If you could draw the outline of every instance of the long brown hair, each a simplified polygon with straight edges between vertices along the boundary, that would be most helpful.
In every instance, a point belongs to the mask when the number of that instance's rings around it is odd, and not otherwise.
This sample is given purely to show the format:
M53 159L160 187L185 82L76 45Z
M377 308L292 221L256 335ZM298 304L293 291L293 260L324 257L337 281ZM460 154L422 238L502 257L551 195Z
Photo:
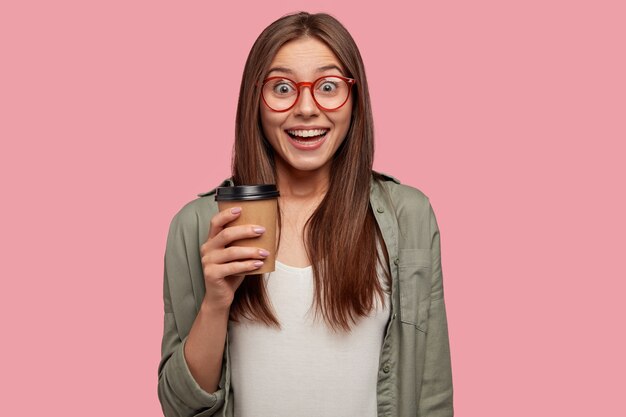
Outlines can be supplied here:
M249 54L243 73L236 117L236 132L232 164L233 182L237 184L277 183L273 149L264 136L259 116L260 94L260 82L264 78L275 55L286 42L303 37L314 37L325 43L336 55L347 71L347 76L355 79L351 123L345 139L334 155L331 164L329 187L324 198L306 223L304 233L306 251L312 263L315 287L314 301L316 310L331 328L347 330L361 317L367 316L375 307L376 297L384 302L383 289L377 274L377 262L381 263L389 284L390 279L387 269L388 262L384 244L369 203L374 147L373 119L363 61L354 40L342 24L333 17L324 13L312 14L302 12L282 17L267 27L256 40ZM280 326L269 304L262 278L258 275L248 275L238 289L231 310L231 319L236 320L240 317L261 321L268 325ZM377 255L377 240L382 246L384 259Z

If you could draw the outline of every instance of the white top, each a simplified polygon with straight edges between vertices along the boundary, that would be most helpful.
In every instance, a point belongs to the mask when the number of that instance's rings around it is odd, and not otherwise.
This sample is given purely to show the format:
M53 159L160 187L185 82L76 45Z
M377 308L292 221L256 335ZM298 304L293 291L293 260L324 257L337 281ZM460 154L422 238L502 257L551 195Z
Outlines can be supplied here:
M367 317L360 320L349 333L331 331L321 317L315 318L312 305L314 293L312 267L298 268L285 265L277 261L275 272L264 275L268 296L281 326L280 330L243 319L238 323L229 321L229 335L231 362L231 378L235 417L356 417L375 417L377 413L376 392L380 352L390 311L390 299L386 291L384 310L377 299L376 309Z

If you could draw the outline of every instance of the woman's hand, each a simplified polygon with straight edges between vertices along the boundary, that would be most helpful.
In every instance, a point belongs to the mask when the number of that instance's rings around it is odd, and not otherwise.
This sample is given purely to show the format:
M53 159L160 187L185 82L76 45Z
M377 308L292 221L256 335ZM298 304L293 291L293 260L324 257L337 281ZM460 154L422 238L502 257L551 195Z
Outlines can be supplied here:
M204 301L211 309L228 310L233 302L235 292L245 277L246 273L251 273L263 265L263 261L269 254L265 249L249 247L241 247L237 246L227 247L230 243L237 240L258 237L266 231L263 227L255 225L243 225L224 227L230 222L238 218L241 213L241 208L234 207L217 213L211 220L207 241L201 246L200 251L206 290Z

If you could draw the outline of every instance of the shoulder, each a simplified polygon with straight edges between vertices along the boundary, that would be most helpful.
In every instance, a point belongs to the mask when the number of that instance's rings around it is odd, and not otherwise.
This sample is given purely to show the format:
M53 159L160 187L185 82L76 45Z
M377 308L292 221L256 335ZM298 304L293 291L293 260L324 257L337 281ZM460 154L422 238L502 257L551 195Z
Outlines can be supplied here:
M384 174L382 179L376 181L372 191L373 203L390 208L394 214L398 230L399 244L400 249L431 248L432 238L438 227L433 222L433 211L428 196L416 187L402 184L396 179Z
M422 212L427 213L430 208L430 202L428 196L418 188L406 184L402 184L398 179L387 174L374 172L374 178L378 183L382 190L381 194L388 199L390 204L395 208L397 214L401 214L408 211L413 213L418 212Z
M217 204L214 198L215 191L217 187L208 191L197 194L196 198L184 204L174 216L171 222L170 228L170 232L180 230L184 233L194 232L200 230L209 224L211 219L218 211ZM229 184L230 179L227 179L217 186L225 186Z

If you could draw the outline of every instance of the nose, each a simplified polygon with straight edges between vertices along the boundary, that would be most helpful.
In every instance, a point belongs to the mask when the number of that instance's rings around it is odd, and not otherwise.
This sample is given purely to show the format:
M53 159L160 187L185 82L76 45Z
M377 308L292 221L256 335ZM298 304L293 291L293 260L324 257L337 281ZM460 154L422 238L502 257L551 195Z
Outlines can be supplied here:
M300 94L298 98L297 102L294 107L294 111L296 115L301 115L306 117L318 114L320 110L317 105L313 97L312 92L312 86L306 85L301 87Z

